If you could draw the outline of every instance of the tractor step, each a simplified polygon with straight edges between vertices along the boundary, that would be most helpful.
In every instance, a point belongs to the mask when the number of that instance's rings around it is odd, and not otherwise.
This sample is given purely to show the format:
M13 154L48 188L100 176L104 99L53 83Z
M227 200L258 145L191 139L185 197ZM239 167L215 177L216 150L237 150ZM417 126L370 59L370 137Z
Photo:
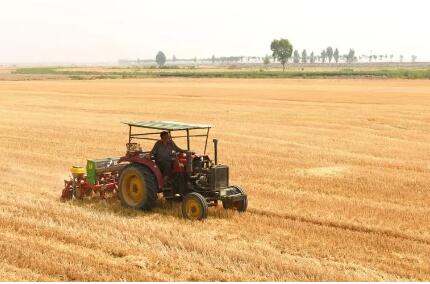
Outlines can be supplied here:
M167 200L172 201L182 201L183 197L181 195L177 194L174 195L166 196L163 197Z
M162 190L162 191L164 198L168 199L169 198L174 198L174 195L173 188L169 186L164 186Z

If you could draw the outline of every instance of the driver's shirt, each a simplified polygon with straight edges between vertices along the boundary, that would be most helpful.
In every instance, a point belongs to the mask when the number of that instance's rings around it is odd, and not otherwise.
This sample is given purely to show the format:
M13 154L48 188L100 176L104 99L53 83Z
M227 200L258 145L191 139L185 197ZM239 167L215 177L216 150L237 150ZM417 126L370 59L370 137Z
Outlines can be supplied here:
M158 140L154 145L153 149L151 150L151 154L155 156L156 160L167 160L171 159L172 151L179 152L183 152L183 150L178 147L173 141L169 141L165 144L161 141L163 140Z

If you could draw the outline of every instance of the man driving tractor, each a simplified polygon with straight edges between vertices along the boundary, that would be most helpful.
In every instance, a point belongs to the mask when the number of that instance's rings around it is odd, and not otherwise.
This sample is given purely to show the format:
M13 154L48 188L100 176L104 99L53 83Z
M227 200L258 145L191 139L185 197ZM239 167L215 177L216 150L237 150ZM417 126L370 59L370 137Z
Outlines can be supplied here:
M171 176L172 162L173 154L185 152L185 150L183 150L176 145L172 139L168 131L163 131L159 134L161 139L157 141L154 145L152 151L151 149L150 155L154 155L156 163L160 170L163 175L164 179Z

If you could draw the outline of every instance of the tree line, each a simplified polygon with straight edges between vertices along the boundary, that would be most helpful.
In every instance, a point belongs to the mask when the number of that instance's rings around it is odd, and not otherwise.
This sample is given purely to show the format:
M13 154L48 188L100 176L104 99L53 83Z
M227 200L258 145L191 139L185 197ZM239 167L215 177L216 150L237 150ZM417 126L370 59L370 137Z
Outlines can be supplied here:
M276 40L278 39L273 40L270 47L272 51L272 56L275 61L279 61L282 65L284 71L287 63L291 57L294 64L303 63L313 63L320 62L325 63L327 60L330 64L334 59L334 62L338 63L340 58L342 58L348 63L352 63L357 61L357 58L353 49L350 49L347 54L341 55L338 49L334 49L330 46L323 50L319 54L315 54L313 51L308 55L306 48L300 53L297 49L293 51L293 47L289 40L280 38L282 39ZM263 63L268 64L270 63L270 59L267 55Z
M274 39L271 43L270 48L272 52L273 61L282 63L283 69L284 72L286 65L291 59L293 64L320 63L339 63L340 60L347 63L352 63L364 60L369 60L369 62L376 61L379 57L379 60L388 59L393 60L394 56L393 54L377 55L363 55L357 56L354 49L349 49L348 53L344 54L341 54L338 48L334 48L329 46L318 53L311 51L308 55L308 51L304 48L301 52L297 49L293 50L293 46L288 39L280 38L282 39ZM259 57L232 56L224 57L217 57L213 56L205 61L211 61L214 64L218 62L222 63L229 62L243 62L245 58L258 60L262 59L264 64L267 65L271 63L271 57L267 55L263 58ZM163 52L159 51L156 56L156 62L161 68L166 63L167 58ZM411 56L411 61L415 62L417 58L416 54ZM399 61L403 63L404 55L399 55ZM192 59L188 59L185 61L190 61L197 62L197 56ZM173 54L172 61L174 62L178 59Z
M330 45L317 54L312 51L309 55L305 48L301 52L297 49L293 51L293 47L289 40L281 38L273 40L270 47L272 51L272 56L274 60L280 62L285 70L285 65L291 58L293 63L297 64L302 63L314 63L318 62L323 63L337 63L341 60L347 63L352 63L367 60L370 62L375 61L379 58L380 61L389 59L392 63L394 56L393 54L389 55L388 54L382 55L363 55L357 56L354 49L349 49L349 52L345 54L340 54L338 48L333 49ZM266 56L263 62L267 65L270 63L270 57ZM417 58L417 55L411 55L411 62L416 62ZM403 62L404 58L404 55L399 55L399 62Z

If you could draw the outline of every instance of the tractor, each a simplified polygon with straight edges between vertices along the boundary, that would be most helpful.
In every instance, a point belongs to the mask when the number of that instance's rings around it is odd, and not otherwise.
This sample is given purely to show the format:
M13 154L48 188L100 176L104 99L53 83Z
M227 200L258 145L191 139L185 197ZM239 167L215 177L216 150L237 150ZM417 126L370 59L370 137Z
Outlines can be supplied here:
M72 175L71 179L65 181L62 199L80 198L98 192L102 197L109 193L116 193L124 207L137 209L150 210L154 205L159 194L170 200L182 202L182 215L186 218L193 220L201 220L207 218L209 206L217 206L220 200L224 208L245 212L248 204L247 195L243 189L238 186L229 184L229 167L218 163L218 140L213 138L214 152L214 161L206 153L211 126L207 125L184 123L169 121L140 121L138 122L122 122L129 126L128 141L126 148L126 153L123 157L92 160L88 160L86 170L77 166L71 169ZM138 140L155 141L159 139L155 136L167 131L172 139L177 138L186 138L186 150L182 152L172 151L170 176L164 177L150 151L144 151ZM191 151L190 140L195 137L205 138L203 153L199 154Z

